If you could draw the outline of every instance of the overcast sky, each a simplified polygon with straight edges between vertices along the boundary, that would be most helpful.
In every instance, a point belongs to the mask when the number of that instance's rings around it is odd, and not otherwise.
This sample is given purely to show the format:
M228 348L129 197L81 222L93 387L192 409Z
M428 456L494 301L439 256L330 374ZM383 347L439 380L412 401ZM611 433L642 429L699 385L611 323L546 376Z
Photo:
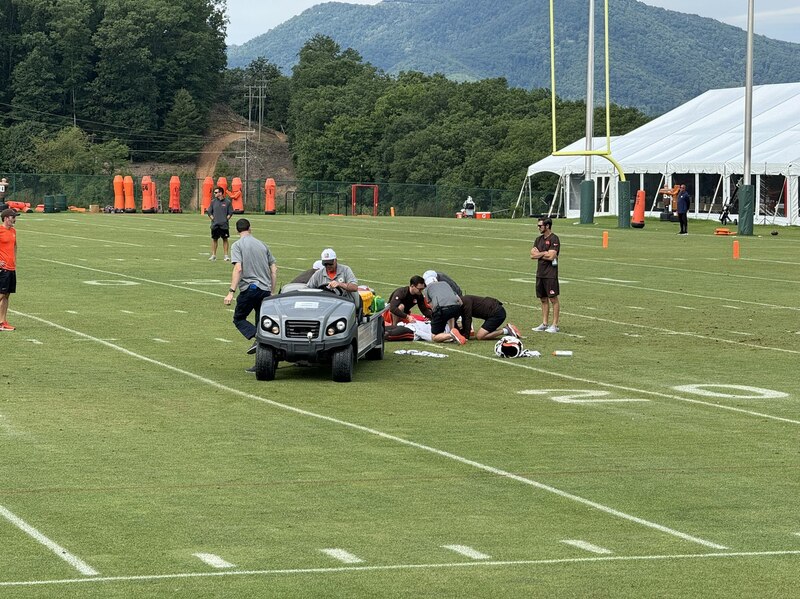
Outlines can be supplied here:
M227 0L229 21L227 42L231 44L241 44L271 29L312 6L322 3L318 0L270 0L259 2L252 0ZM773 38L800 43L800 4L794 0L755 0L755 32ZM747 25L748 0L644 0L645 4L708 17L743 28ZM353 4L377 4L379 0L341 0ZM604 0L596 0L596 5L601 6ZM546 0L529 0L543 2Z

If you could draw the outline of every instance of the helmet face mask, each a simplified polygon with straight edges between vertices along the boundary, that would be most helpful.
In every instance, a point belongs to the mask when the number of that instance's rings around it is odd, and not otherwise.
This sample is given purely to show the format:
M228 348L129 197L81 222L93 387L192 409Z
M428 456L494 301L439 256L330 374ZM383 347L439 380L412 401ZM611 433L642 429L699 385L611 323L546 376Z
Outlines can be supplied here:
M495 353L498 357L505 358L515 358L521 356L523 351L523 345L519 338L511 336L505 336L499 339L495 345Z

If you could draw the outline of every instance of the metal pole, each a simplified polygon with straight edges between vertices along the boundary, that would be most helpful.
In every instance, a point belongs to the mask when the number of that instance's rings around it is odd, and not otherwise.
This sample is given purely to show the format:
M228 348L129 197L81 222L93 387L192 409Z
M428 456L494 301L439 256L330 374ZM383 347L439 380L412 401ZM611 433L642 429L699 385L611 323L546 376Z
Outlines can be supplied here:
M744 142L744 175L746 184L750 184L751 166L752 126L752 120L753 72L753 52L754 20L754 0L749 0L748 13L748 28L747 39L746 62L745 103L745 118L744 129L745 133Z
M593 122L594 100L594 67L595 59L594 55L595 39L595 4L594 0L589 0L588 50L587 57L587 75L586 98L586 135L585 149L589 151L593 150ZM588 181L592 179L592 156L588 154L585 158L585 175L584 179Z
M744 146L743 150L744 162L743 183L739 191L739 220L738 234L743 235L753 235L753 220L755 191L751 183L752 116L753 76L753 42L754 20L754 0L748 0L748 22L746 55L744 137Z

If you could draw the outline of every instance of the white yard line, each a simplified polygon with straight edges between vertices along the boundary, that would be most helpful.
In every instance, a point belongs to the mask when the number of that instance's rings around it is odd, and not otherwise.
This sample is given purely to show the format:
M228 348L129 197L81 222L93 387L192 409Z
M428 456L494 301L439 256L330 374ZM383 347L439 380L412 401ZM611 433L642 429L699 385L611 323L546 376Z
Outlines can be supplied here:
M772 351L797 355L800 355L800 350L796 350L785 348L768 346L744 342L740 340L727 339L719 337L715 337L687 331L678 331L656 326L618 321L610 319L564 311L562 309L561 314L594 321L617 325L628 328L635 328L657 332L670 335L678 335L734 345L738 347L747 347L767 351ZM507 304L528 309L534 309L534 306L510 302Z
M460 554L475 560L488 560L492 557L476 550L471 547L462 545L443 545L442 547Z
M602 556L575 558L501 561L478 561L443 563L430 563L312 568L254 570L234 570L207 572L189 572L181 573L90 578L0 582L0 587L20 587L98 583L168 580L239 576L293 576L311 574L381 572L392 571L500 567L529 566L541 566L613 562L643 562L724 559L724 560L796 556L800 556L800 550L780 551L707 553L690 554L619 556Z
M610 550L585 541L579 540L569 540L567 539L560 542L593 553L601 555L608 555L614 553Z
M233 388L213 380L137 353L122 347L41 318L14 312L20 315L65 332L94 341L109 348L148 363L182 375L207 385L239 396L257 401L286 411L335 424L372 435L458 462L465 465L554 494L568 500L586 505L606 514L638 524L687 541L715 549L728 549L724 546L620 511L613 508L540 482L439 449L361 425L288 405ZM504 363L501 359L493 358L494 362ZM550 375L548 371L532 369ZM636 393L653 394L649 392L637 391ZM480 358L484 357L462 352ZM435 348L435 344L425 344ZM610 387L617 387L613 385L604 385Z
M127 274L99 269L48 259L40 259L41 261L80 269L124 278L172 288L185 290L204 294L222 298L221 294L202 290L182 285L176 285L134 276Z
M218 556L214 554L206 553L194 553L193 555L208 565L215 568L220 569L234 568L236 566L234 564L230 563Z
M12 524L54 553L58 557L65 561L76 569L77 571L86 576L97 576L99 572L55 542L41 533L35 528L14 514L2 505L0 505L0 516L2 516Z
M354 564L363 563L364 560L345 550L336 548L329 548L327 549L320 549L321 552L345 564Z

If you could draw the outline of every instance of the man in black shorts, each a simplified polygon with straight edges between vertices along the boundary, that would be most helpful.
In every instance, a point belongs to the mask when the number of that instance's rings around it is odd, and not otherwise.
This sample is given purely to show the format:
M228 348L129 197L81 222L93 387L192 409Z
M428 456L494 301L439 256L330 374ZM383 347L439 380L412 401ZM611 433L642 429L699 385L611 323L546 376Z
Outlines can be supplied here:
M531 330L552 333L559 333L559 321L560 309L559 300L558 257L560 250L560 242L558 236L551 232L552 220L548 218L539 219L537 226L540 234L535 240L531 252L531 259L538 261L536 277L536 296L541 300L542 314L542 323ZM553 308L553 318L548 326L549 308L551 304Z
M476 334L476 340L493 340L503 336L508 335L520 338L520 334L518 328L510 322L503 328L506 317L506 312L501 301L491 297L482 297L465 294L462 298L462 313L460 331L464 337L469 338L472 327L473 317L485 320Z
M389 304L389 309L392 319L391 326L395 325L401 322L408 322L414 319L410 315L412 308L416 305L424 316L430 319L432 315L431 309L426 305L423 293L426 287L424 279L417 275L411 277L409 285L397 289L391 294L391 298Z
M225 195L225 190L221 187L214 188L214 197L206 212L211 221L211 250L210 261L216 261L216 256L219 238L223 240L224 261L230 261L229 252L229 221L234 213L231 202Z

